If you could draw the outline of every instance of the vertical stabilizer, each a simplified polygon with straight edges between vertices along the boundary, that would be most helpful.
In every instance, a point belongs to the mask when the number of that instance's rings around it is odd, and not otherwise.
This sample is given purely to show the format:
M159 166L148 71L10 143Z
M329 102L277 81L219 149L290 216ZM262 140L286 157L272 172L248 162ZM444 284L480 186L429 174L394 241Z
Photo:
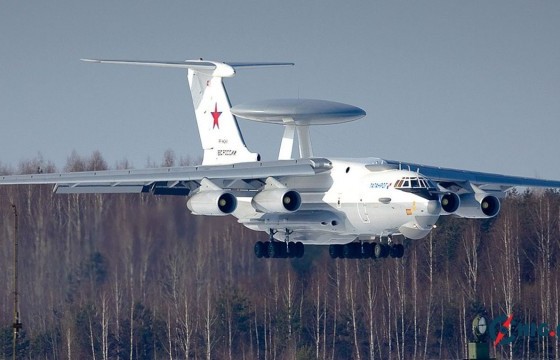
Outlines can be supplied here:
M255 161L259 160L259 155L248 150L245 144L236 119L230 110L231 105L221 78L234 76L235 72L231 66L220 63L213 63L216 67L212 69L188 68L188 79L201 141L204 153L203 160L203 165L213 165Z
M187 75L193 102L198 128L203 149L203 165L217 165L256 161L260 160L259 154L250 152L247 148L242 137L236 118L231 112L231 106L222 79L226 77L234 77L236 68L244 68L295 65L291 63L225 63L201 60L190 60L179 62L145 61L127 60L101 60L81 59L86 62L135 65L188 69Z

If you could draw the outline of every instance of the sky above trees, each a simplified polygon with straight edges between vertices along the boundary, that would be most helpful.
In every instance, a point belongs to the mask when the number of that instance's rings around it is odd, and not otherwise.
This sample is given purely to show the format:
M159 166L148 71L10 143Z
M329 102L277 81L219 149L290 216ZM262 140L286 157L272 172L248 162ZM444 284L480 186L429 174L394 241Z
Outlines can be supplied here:
M110 1L78 2L4 1L0 13L0 116L0 163L16 167L19 161L34 158L39 153L61 168L72 150L84 155L99 149L111 167L125 159L137 169L159 160L166 149L197 159L201 154L200 143L194 122L194 114L183 71L89 64L78 61L85 57L160 60L179 60L193 58L239 61L294 61L295 68L244 71L226 82L233 104L270 98L316 98L343 102L362 107L368 114L365 119L347 124L311 129L315 153L321 156L377 156L406 161L526 176L560 179L555 146L559 129L560 55L560 4L556 1L542 1L537 4L521 1L465 2L434 1L427 3L393 2L367 2L350 4L333 1L238 2L234 7L227 1L197 2L173 1L165 2ZM248 146L268 160L277 157L282 131L281 127L240 121Z

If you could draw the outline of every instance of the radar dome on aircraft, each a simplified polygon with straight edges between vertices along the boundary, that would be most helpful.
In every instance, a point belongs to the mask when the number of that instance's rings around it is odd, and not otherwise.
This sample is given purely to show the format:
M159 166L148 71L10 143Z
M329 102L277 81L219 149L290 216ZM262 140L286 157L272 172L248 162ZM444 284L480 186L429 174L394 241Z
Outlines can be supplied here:
M279 124L294 123L297 125L323 125L336 124L353 121L363 117L367 114L363 109L350 105L331 101L311 99L273 99L271 100L264 100L237 105L231 108L231 112L236 116L255 121Z
M292 158L292 150L295 131L298 135L300 158L311 158L313 154L309 132L309 126L316 125L328 125L349 122L359 119L366 115L365 111L360 108L350 105L331 101L311 99L271 99L237 105L231 108L231 113L236 116L255 121L283 125L285 126L284 133L279 154L279 160Z

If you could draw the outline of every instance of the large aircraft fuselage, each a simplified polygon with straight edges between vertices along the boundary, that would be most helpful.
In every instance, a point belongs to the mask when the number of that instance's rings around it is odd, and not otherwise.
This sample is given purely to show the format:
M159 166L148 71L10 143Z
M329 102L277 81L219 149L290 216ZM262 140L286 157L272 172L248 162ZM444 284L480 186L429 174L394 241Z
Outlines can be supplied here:
M287 232L295 232L290 238L309 244L326 244L347 243L357 239L364 240L371 240L375 237L400 234L412 239L424 238L431 230L441 214L441 209L438 197L419 191L415 193L394 188L398 181L404 179L418 179L420 174L399 168L376 167L373 159L329 159L332 163L332 170L328 173L305 177L286 177L279 180L288 188L298 189L302 199L302 207L294 213L273 214L269 213L265 214L255 211L248 200L240 201L238 209L233 215L239 218L240 222L254 230L269 232L271 228L279 230L273 236L282 241Z

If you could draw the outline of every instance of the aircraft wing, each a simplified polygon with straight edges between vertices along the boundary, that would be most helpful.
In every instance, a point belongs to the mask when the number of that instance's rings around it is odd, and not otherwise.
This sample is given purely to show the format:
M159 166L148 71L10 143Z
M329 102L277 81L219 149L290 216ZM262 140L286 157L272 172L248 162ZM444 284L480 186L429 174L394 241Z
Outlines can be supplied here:
M19 175L0 176L0 185L37 184L55 184L54 191L58 193L152 193L156 195L180 195L185 196L198 187L203 179L209 179L225 189L253 190L261 186L267 177L304 176L312 175L331 170L332 165L329 160L321 158L308 159L286 160L263 162L253 162L214 166L197 166L144 169L93 171L84 172Z
M400 168L418 172L436 182L444 187L448 188L454 186L465 188L466 184L474 185L483 190L495 190L504 191L516 186L527 187L560 188L560 181L548 180L543 180L534 178L520 177L489 173L439 167L388 160L387 163L399 166Z

